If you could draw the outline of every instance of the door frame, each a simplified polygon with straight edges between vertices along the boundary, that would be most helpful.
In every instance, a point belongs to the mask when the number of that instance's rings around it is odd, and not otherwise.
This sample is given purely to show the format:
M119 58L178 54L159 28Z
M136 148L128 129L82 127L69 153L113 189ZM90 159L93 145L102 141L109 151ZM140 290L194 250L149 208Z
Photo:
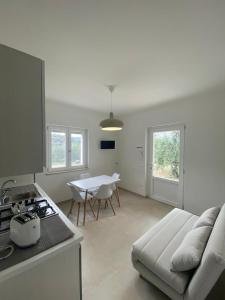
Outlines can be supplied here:
M169 124L154 126L147 128L146 137L146 167L145 171L146 179L146 193L147 197L151 198L151 192L153 189L153 176L152 172L153 168L152 169L153 149L153 131L161 131L180 130L180 167L179 180L179 184L172 181L171 183L177 184L179 185L178 194L178 203L171 202L167 199L159 197L154 197L154 201L155 200L169 204L182 209L184 208L184 172L185 174L184 165L185 142L185 133L186 125L178 123ZM168 179L161 179L167 181L171 181Z

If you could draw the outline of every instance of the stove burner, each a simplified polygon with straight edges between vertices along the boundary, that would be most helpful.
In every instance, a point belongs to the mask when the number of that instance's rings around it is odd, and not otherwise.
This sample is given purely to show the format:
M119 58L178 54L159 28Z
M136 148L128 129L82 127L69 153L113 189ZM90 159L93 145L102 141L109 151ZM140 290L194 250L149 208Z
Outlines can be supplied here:
M10 205L1 209L1 206L0 209L0 233L10 229L10 221L13 216L18 214L22 212L24 213L27 212L36 213L40 219L48 218L49 217L57 214L56 212L46 199L26 199L26 200L18 202L19 203L13 203Z

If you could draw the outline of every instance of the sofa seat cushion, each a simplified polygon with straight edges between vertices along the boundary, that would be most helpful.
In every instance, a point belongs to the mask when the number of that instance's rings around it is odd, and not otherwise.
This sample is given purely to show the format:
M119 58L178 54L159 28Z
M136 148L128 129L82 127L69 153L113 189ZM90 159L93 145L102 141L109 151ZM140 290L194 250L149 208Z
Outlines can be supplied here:
M138 240L133 245L132 255L134 260L141 262L145 267L155 274L168 285L180 294L183 294L193 272L171 272L171 260L172 256L181 243L184 237L192 228L198 217L188 212L175 208L157 224L147 232Z

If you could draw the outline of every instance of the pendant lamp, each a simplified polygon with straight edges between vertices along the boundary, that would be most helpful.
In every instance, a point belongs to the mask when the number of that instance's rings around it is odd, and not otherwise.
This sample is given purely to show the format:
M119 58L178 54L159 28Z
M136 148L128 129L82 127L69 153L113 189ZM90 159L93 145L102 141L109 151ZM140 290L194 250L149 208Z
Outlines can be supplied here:
M115 89L115 85L111 85L107 86L110 92L111 97L110 98L110 103L111 103L110 107L110 111L109 118L107 119L105 119L100 122L100 126L103 131L118 131L122 130L123 126L123 122L121 120L117 119L115 119L112 110L112 94Z

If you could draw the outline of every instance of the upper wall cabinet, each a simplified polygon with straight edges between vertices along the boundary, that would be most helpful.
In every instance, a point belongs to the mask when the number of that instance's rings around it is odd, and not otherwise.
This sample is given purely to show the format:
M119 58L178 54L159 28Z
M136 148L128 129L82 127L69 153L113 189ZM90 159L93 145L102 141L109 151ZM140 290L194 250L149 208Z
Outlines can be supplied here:
M42 172L45 164L45 136L44 132L45 124L44 101L44 61L32 56L0 44L0 177L26 174Z

